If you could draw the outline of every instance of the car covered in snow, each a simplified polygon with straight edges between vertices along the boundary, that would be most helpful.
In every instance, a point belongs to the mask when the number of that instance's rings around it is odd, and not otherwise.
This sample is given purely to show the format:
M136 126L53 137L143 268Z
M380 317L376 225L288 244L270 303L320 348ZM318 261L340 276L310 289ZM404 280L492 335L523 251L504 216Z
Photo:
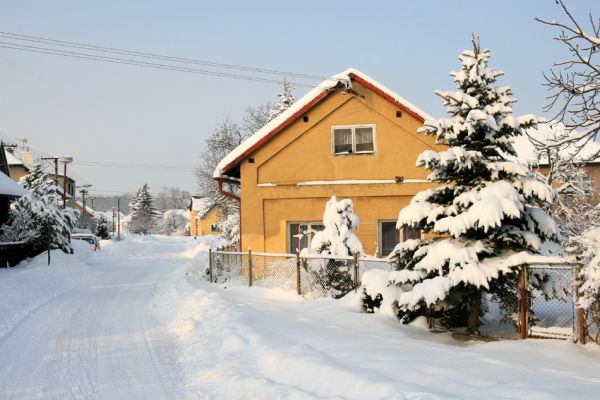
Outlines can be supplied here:
M91 233L75 233L71 234L71 239L74 240L81 240L86 242L93 246L93 250L95 251L99 251L100 249L100 242L98 237Z

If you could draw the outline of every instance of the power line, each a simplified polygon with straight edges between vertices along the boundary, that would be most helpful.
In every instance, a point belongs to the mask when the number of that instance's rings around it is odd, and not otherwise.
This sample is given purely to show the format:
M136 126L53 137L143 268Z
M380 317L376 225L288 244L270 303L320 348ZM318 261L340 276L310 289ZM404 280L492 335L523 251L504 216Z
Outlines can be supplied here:
M55 55L73 58L83 59L113 63L130 65L148 68L176 71L203 75L214 76L266 83L283 84L280 80L230 73L221 72L182 67L165 64L161 64L115 57L111 57L71 51L19 44L0 41L0 48L3 48L36 53ZM315 87L313 85L297 82L293 82L294 86L309 87Z
M221 68L254 72L275 75L320 80L327 80L333 78L315 75L255 67L193 59L180 57L168 56L155 53L143 52L95 45L91 45L77 42L59 40L38 36L26 35L0 31L0 36L9 39L31 42L64 47L82 49L108 53L114 53L124 55L163 60L181 63L193 64Z
M136 169L150 169L173 170L194 170L197 168L190 166L177 165L163 164L147 164L139 163L117 162L93 161L79 161L75 160L72 164L79 166L88 167L100 167L113 168Z

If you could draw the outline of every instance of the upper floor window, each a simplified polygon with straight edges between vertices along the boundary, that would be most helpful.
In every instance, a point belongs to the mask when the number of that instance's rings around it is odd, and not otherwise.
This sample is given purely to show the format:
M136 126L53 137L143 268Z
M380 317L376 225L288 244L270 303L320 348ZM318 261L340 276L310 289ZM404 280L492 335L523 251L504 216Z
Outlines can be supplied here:
M375 125L354 125L350 126L336 126L332 127L332 142L333 154L337 155L348 154L366 154L375 152Z

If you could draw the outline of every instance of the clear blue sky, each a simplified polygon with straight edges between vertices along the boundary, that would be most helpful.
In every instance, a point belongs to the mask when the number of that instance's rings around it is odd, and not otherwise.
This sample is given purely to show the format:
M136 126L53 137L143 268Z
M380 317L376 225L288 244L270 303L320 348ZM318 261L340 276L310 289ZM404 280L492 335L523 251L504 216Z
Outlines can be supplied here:
M281 1L225 1L211 2L189 1L0 1L0 31L4 31L162 54L320 75L331 75L352 66L362 70L434 116L442 116L444 111L433 90L454 88L448 72L458 67L457 55L470 45L471 31L480 34L482 46L492 49L492 65L506 73L500 84L512 86L519 101L515 107L516 112L549 116L542 111L547 91L541 86L543 72L548 70L553 62L566 57L565 49L552 39L556 31L533 21L535 16L551 19L565 19L554 0L508 1L372 1L285 2ZM31 146L50 154L72 154L76 160L145 163L196 166L205 138L225 116L239 121L246 107L271 101L278 89L276 85L141 68L0 49L0 129L12 137L27 138ZM193 172L95 168L78 166L76 172L100 190L132 191L146 180L156 191L163 185L177 186L192 191L196 188ZM600 14L597 0L568 1L568 5L579 18L586 19L588 13ZM300 96L308 89L298 88L295 95Z

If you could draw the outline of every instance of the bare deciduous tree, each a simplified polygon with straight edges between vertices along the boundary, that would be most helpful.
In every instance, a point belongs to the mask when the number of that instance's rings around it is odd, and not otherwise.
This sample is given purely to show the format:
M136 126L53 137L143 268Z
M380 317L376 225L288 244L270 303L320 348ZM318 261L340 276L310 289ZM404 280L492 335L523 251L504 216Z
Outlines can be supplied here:
M587 143L596 139L600 132L600 66L596 62L594 58L600 50L600 20L595 21L593 15L589 15L590 30L586 31L567 8L562 0L557 1L567 18L567 22L534 18L538 22L561 29L555 39L565 45L570 54L570 58L555 63L553 68L548 74L544 74L545 84L551 93L548 97L549 101L544 111L555 110L556 114L554 119L563 123L570 134L554 142L541 142L529 137L538 149L563 147L567 143L575 146L577 150L572 156L576 156ZM589 160L600 156L600 152L590 155Z

